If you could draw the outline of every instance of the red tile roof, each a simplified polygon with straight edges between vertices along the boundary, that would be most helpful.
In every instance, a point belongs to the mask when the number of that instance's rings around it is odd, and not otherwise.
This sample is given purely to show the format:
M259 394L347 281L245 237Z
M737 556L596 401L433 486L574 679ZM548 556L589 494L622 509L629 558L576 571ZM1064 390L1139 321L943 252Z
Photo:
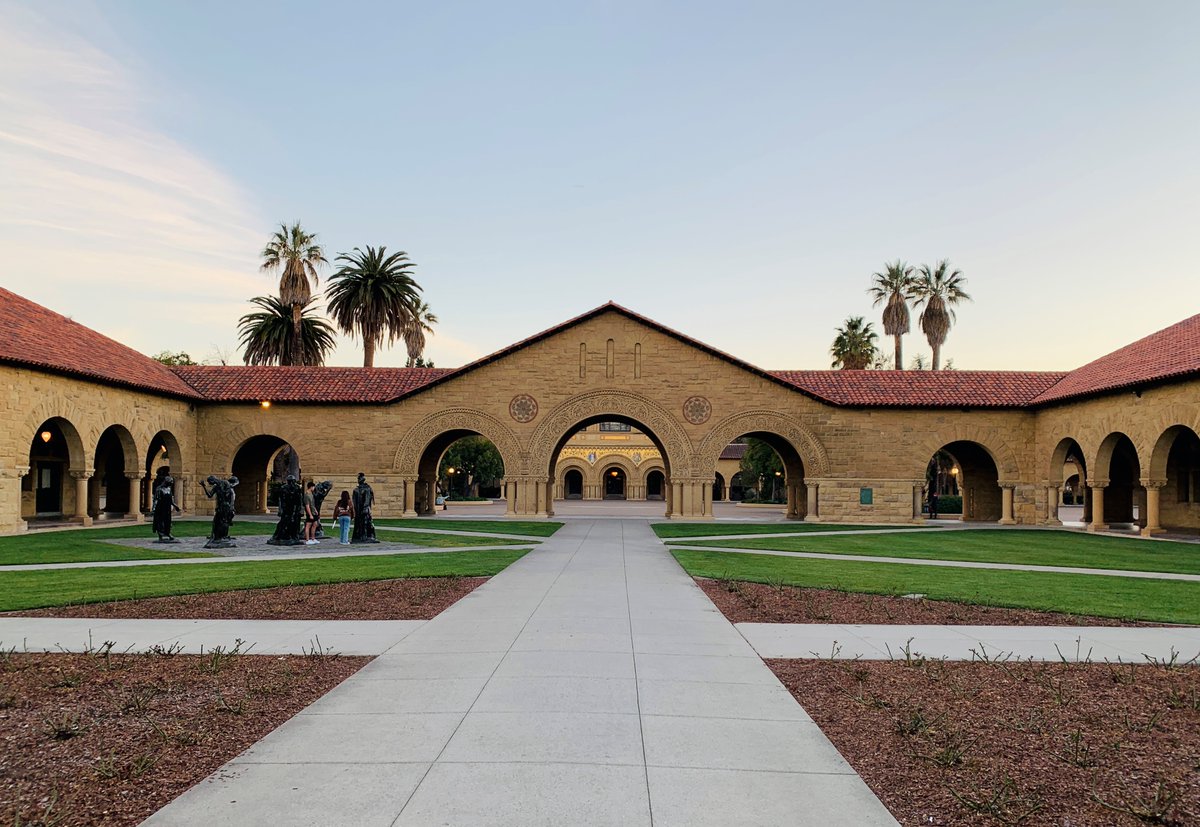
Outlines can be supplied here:
M452 371L447 369L427 368L376 368L269 366L185 366L172 369L177 374L207 400L224 402L269 400L273 402L330 403L384 403L400 398Z
M726 460L739 460L743 458L749 446L744 443L731 443L724 448L720 454L719 459Z
M1061 381L1032 400L1033 404L1039 405L1154 383L1200 373L1200 313L1148 336L1072 371Z
M897 407L1006 408L1027 406L1040 395L1068 375L1060 372L953 371L835 370L773 371L772 375L821 400L838 406Z
M0 361L35 367L192 400L198 394L163 364L120 343L6 289L0 287Z

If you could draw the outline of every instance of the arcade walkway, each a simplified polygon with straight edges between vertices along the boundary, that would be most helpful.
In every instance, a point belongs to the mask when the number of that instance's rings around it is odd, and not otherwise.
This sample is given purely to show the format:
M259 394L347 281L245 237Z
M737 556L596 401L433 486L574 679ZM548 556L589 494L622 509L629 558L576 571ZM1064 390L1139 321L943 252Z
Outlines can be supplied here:
M269 824L276 825L603 825L730 825L737 824L892 825L896 823L732 625L711 604L642 521L573 520L537 549L433 620L416 629L351 678L145 822L149 825Z

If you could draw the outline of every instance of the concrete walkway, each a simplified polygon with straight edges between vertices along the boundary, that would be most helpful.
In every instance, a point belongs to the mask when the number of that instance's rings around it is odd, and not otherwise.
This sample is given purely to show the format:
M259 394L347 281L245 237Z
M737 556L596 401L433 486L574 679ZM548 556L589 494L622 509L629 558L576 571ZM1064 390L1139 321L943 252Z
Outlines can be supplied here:
M244 650L252 654L303 654L314 649L349 655L379 655L391 648L428 621L223 620L17 617L0 617L0 650L89 652L111 641L113 653L142 652L156 646L167 648L178 646L181 653L192 654L220 647L229 650L240 638Z
M951 660L1004 659L1041 661L1078 660L1147 663L1147 658L1186 661L1200 654L1200 627L1086 627L791 624L739 623L736 628L763 658L904 659L906 647L910 654Z
M841 561L997 570L1072 574L1200 582L1200 575L1195 574L1060 566L947 560L935 559L773 550L764 549L699 546L671 543L670 550L681 550L760 555Z
M372 663L145 822L150 825L485 825L730 825L737 824L894 825L895 821L733 627L683 572L643 522L573 521L538 548L433 620L417 628Z

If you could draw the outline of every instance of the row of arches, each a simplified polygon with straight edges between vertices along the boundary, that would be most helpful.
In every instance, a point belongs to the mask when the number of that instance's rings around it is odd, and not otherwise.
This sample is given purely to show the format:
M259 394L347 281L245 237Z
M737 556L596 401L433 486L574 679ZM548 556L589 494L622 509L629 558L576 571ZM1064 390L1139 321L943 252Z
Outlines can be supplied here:
M92 444L86 444L80 430L66 417L52 417L39 424L30 438L27 471L22 479L21 516L25 519L60 519L69 517L84 523L107 517L136 517L149 507L152 481L159 468L182 467L181 447L176 436L170 430L159 430L139 443L129 428L121 424L111 424L102 431Z

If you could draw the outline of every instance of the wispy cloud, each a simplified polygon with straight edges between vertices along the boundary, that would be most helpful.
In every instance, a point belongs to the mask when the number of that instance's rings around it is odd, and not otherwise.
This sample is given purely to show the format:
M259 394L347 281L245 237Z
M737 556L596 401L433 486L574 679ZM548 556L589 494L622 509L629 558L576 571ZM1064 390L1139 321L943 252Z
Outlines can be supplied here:
M216 164L153 125L154 100L131 67L78 35L60 30L31 11L9 7L0 34L0 204L0 239L5 249L4 285L52 306L62 296L85 297L89 311L78 319L111 335L128 332L127 343L144 350L208 348L213 335L179 325L180 313L230 328L221 340L233 340L233 325L246 297L266 291L254 262L264 221L254 210L252 199Z

